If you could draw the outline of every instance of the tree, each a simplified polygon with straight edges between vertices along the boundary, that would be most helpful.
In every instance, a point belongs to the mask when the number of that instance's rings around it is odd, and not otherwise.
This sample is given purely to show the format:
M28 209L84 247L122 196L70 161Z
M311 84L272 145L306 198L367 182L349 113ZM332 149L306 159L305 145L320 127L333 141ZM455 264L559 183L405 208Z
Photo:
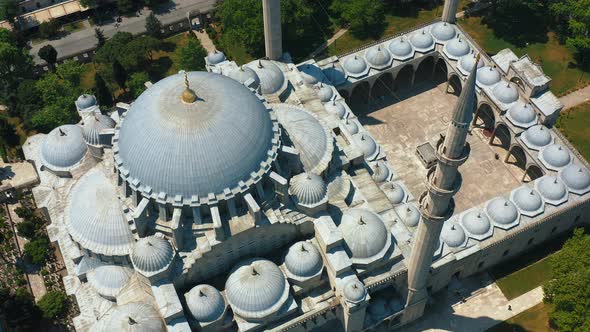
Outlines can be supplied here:
M5 20L6 20L12 24L15 22L15 19L18 14L18 8L15 1L11 0L0 0L0 21Z
M549 314L550 323L558 330L566 332L581 331L590 331L590 298L590 236L585 234L583 229L576 229L572 238L568 240L560 251L552 256L550 262L554 278L544 286L544 301L552 305L552 310Z
M15 96L16 89L22 80L32 77L32 59L27 50L16 44L16 37L5 29L0 29L0 102L10 105L11 109L15 108L16 101Z
M161 38L161 35L162 25L153 12L146 18L145 28L146 26L146 34L149 36L156 38Z
M117 8L120 14L128 14L132 12L134 8L132 0L117 0Z
M74 104L77 98L82 92L81 87L73 82L63 79L56 73L47 73L42 78L37 81L36 86L39 92L43 102L43 108L33 114L31 121L31 127L42 132L47 132L60 125L67 124L77 123L79 118Z
M552 15L556 21L557 30L562 40L565 40L567 45L576 49L578 58L583 66L590 67L590 12L588 9L588 1L584 0L560 0L553 2L550 6L550 10Z
M200 42L197 38L191 36L188 41L186 45L182 47L178 50L179 54L179 58L180 68L188 71L205 70L205 62L204 58L207 56L207 52L202 46Z
M38 52L39 57L44 60L52 67L54 66L57 61L57 52L53 46L48 44L48 45L43 46Z
M16 93L16 102L15 111L17 116L22 119L26 128L31 129L31 119L32 115L43 107L43 103L41 97L39 99L40 93L36 86L36 81L28 79L21 82L18 86Z
M32 328L36 325L36 322L40 315L38 307L35 305L33 296L24 289L20 288L13 292L6 288L0 288L0 311L10 327L19 329L20 330L28 330Z
M50 20L43 22L39 25L39 32L41 36L42 37L46 39L50 39L56 36L60 30L60 26L58 21L54 19L50 19Z
M133 97L136 98L142 93L146 90L145 83L149 81L149 77L147 73L145 72L139 72L131 74L131 77L127 83L127 87L128 87Z
M159 5L164 3L168 1L169 0L145 0L144 2L146 6L152 9L158 6Z
M512 43L520 47L524 47L529 43L539 42L543 43L547 41L547 20L548 14L545 6L542 1L534 0L494 0L492 4L491 10L487 10L483 22L493 30L495 35Z
M58 291L54 290L48 292L39 300L38 305L42 313L44 318L49 319L55 319L64 315L68 308L68 299L65 293Z
M80 4L81 6L89 8L97 6L98 2L97 0L80 0Z
M84 67L78 62L73 60L67 60L57 68L56 73L61 79L69 82L75 86L80 86L81 78L85 71Z
M40 237L35 239L25 244L24 249L25 255L30 258L33 264L44 264L47 259L49 255L50 249L50 243L46 237Z
M28 239L32 239L35 235L37 230L38 230L38 226L33 222L29 220L24 220L16 225L16 229L17 229L19 235Z
M123 89L125 89L126 85L125 85L128 78L128 75L125 69L116 59L113 63L113 70L114 78L118 85Z
M95 32L95 36L97 40L97 48L99 48L103 46L106 43L107 39L104 34L103 30L99 28L95 28L94 30Z
M0 146L13 147L19 145L20 142L19 137L15 130L14 126L9 123L7 117L0 113Z
M347 23L352 34L360 38L376 37L380 36L383 31L385 16L385 12L383 2L382 0L335 0L332 4L331 9L341 16L341 23Z
M113 98L111 93L104 80L100 74L96 74L95 77L95 81L94 94L96 97L99 104L107 106L113 106Z

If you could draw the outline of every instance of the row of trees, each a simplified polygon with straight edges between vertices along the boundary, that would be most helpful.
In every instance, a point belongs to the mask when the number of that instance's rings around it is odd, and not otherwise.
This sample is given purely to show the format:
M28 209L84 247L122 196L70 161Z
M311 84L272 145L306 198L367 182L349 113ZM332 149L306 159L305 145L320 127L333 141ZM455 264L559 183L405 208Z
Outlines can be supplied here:
M35 330L38 328L47 329L47 322L41 319L52 320L62 318L68 310L69 304L68 298L63 291L48 291L36 305L32 295L24 288L19 288L15 290L0 287L0 317L4 318L9 327L18 330L26 331L27 330Z

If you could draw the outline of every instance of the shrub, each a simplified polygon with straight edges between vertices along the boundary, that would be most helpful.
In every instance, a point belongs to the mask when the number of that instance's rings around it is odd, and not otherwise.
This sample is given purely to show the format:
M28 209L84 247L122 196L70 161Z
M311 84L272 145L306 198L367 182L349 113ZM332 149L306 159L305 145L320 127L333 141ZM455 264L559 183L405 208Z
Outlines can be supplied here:
M59 23L54 19L50 19L52 20L46 21L44 22L39 25L39 32L42 38L50 39L51 38L55 37L59 31L60 27Z
M50 291L46 294L39 300L38 305L42 312L44 318L49 319L54 319L60 317L67 311L68 305L68 299L65 293L61 291Z
M37 264L43 264L47 260L50 250L50 244L47 238L42 237L33 240L30 242L25 244L24 249L25 254L30 258L32 263Z

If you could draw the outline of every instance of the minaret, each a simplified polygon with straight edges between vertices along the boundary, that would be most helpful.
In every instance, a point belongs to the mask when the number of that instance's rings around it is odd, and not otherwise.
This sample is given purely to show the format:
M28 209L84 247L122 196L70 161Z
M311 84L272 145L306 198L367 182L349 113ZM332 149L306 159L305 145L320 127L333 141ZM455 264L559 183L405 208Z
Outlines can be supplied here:
M420 198L421 221L414 237L411 255L408 265L408 294L404 321L411 321L422 315L427 298L427 284L434 251L438 243L443 223L453 215L454 209L454 202L453 197L459 190L461 183L461 176L457 168L467 160L470 151L469 146L466 142L468 131L476 106L475 83L477 66L474 66L467 80L454 110L453 116L445 137L439 141L437 148L437 156L438 162L434 170L429 171L427 178L427 190ZM478 54L476 64L480 58Z
M266 58L273 60L279 60L282 56L282 44L281 21L281 17L280 0L263 0L263 14L264 24L265 44Z
M458 9L459 1L460 0L446 0L444 4L444 7L442 17L442 21L445 22L454 24L456 20L456 13Z

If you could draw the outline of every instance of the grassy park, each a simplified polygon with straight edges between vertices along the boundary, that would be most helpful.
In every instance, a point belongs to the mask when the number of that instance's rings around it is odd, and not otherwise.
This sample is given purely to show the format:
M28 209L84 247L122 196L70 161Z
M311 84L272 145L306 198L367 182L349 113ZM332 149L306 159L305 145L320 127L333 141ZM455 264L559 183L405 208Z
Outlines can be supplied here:
M551 309L551 306L543 303L540 303L508 320L501 323L487 330L487 332L546 332L555 331L548 325L548 314Z
M584 157L586 160L590 160L590 130L587 129L590 128L590 102L579 105L567 111L563 112L557 122L556 126L576 148Z
M552 273L548 257L546 257L532 264L509 275L503 277L496 280L496 283L508 300L511 300L535 288L544 284L544 283L552 278Z

